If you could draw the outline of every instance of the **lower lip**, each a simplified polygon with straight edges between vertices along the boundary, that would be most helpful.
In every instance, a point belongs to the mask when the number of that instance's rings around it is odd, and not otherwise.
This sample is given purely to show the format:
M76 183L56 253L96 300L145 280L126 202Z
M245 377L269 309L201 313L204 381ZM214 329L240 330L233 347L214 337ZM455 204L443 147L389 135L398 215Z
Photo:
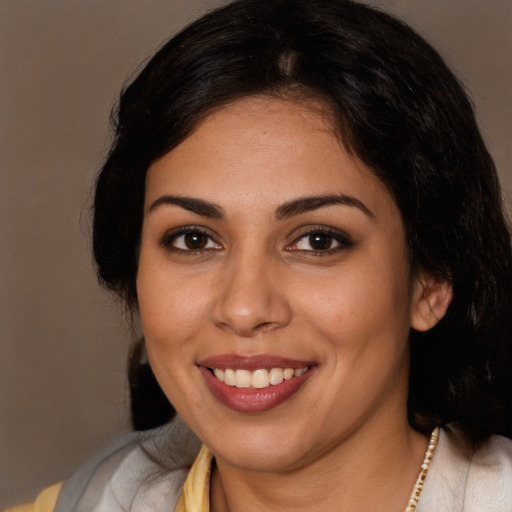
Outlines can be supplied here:
M235 386L228 386L217 379L206 367L200 366L199 368L206 381L209 389L216 399L234 411L245 413L259 413L268 411L282 404L295 394L312 374L312 368L308 369L305 373L298 377L294 377L277 385L271 385L266 388L261 389L251 388L238 388Z

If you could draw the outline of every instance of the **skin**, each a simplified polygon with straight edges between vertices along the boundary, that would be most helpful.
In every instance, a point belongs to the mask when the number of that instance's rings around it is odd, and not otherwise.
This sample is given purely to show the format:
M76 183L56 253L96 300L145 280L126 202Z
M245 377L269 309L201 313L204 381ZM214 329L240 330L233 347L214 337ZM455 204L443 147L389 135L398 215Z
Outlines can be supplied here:
M140 312L151 365L160 385L180 414L213 453L217 461L211 481L211 510L240 510L404 510L420 469L428 440L408 426L406 411L409 363L408 334L411 327L427 330L444 314L452 295L449 286L422 275L411 278L401 215L385 186L365 166L343 148L320 104L313 107L285 99L247 98L213 113L181 144L149 168L146 185L146 201L137 284ZM212 395L197 362L219 354L255 355L268 354L314 363L311 375L291 398L269 411L250 415L229 409ZM282 205L304 197L341 194L352 199L346 204L329 204L284 216L276 215ZM165 196L189 197L216 204L223 216L213 217L164 200ZM312 251L311 231L335 232L326 249ZM189 232L203 231L203 250L188 250L182 228Z

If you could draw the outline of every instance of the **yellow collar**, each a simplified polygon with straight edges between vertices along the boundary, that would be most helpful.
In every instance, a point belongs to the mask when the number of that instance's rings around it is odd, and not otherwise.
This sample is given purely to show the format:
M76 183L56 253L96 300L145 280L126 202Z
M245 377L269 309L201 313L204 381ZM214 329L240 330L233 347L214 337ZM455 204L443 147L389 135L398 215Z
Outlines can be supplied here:
M184 485L179 499L173 512L209 512L210 508L209 503L210 479L212 463L212 453L203 445L191 468Z

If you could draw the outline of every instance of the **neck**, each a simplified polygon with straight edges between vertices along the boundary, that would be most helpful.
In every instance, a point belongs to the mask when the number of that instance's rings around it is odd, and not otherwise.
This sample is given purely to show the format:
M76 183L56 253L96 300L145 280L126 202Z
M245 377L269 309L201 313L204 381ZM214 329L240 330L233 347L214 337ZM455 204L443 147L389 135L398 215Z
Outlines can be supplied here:
M302 467L279 473L270 473L242 470L217 459L211 482L211 512L276 510L315 511L349 510L355 512L371 510L404 511L420 469L427 446L427 438L416 432L406 422L398 428L381 428L377 431L359 432L349 437L315 460Z

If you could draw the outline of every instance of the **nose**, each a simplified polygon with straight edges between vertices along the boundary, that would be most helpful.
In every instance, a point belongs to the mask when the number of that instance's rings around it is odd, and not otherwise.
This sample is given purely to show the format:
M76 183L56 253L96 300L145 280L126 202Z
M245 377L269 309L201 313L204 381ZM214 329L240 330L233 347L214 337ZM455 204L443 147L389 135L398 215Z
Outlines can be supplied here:
M218 299L213 309L214 323L222 329L243 337L253 337L264 331L274 330L286 326L292 319L292 310L286 296L283 276L276 267L276 263L255 255L239 258L226 265L223 271L219 291Z

